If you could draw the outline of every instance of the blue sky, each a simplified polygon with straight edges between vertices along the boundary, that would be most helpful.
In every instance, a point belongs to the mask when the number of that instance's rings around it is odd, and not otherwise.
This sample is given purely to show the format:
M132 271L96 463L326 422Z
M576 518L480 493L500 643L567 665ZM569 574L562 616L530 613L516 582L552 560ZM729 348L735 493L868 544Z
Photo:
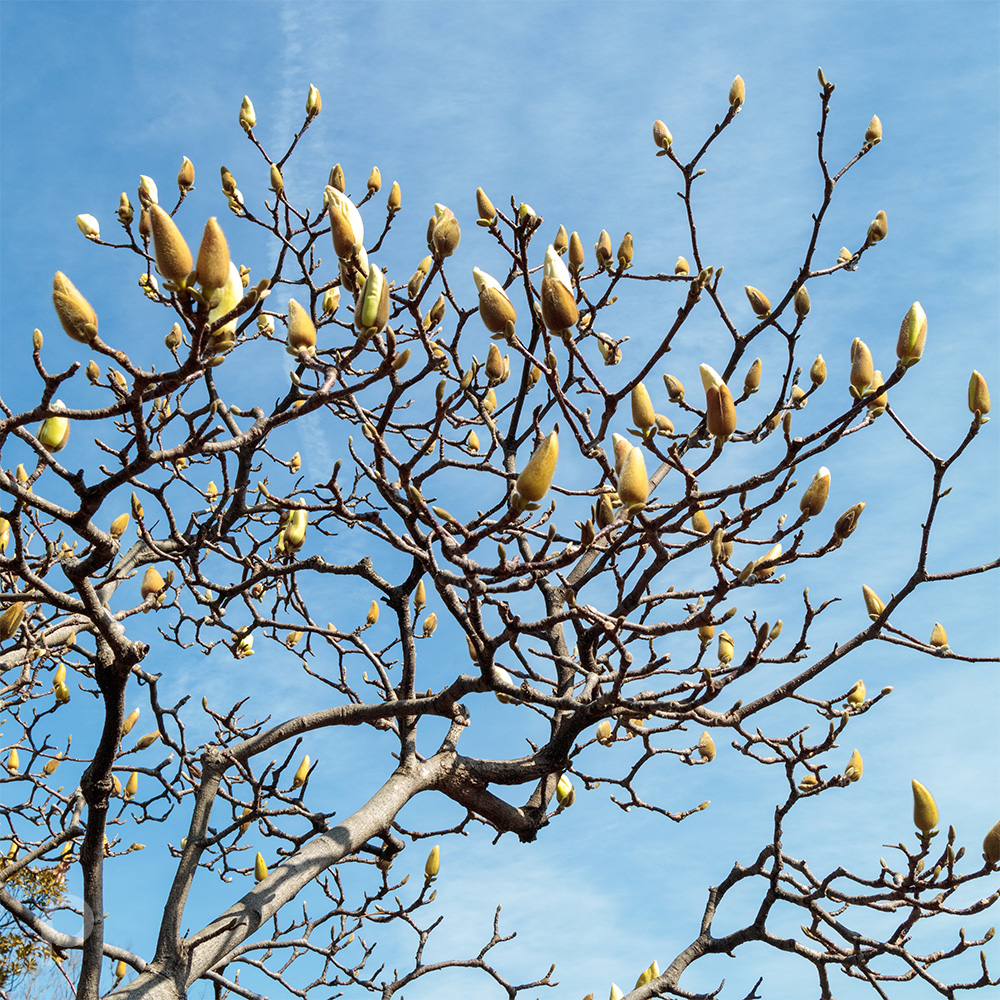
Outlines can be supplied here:
M998 13L995 3L453 3L7 3L0 6L2 105L0 163L0 377L4 402L18 410L38 399L30 365L30 331L44 330L46 363L57 370L84 355L58 331L50 300L53 271L68 272L123 343L160 343L165 330L150 329L133 264L84 241L73 218L88 211L113 235L118 195L147 173L168 191L185 154L199 171L185 224L190 240L206 216L217 213L240 260L267 274L269 251L229 218L218 190L218 165L230 167L248 199L265 197L266 173L236 123L243 93L253 98L263 145L281 149L299 123L310 82L323 93L323 109L284 176L291 200L315 203L333 162L359 190L373 163L403 187L403 207L385 258L392 277L404 282L423 255L425 223L435 201L452 206L463 225L463 242L449 273L471 302L473 265L491 270L492 251L473 225L477 185L503 205L512 195L533 205L551 239L560 223L580 231L588 252L600 230L634 233L637 268L666 271L687 247L675 172L653 153L651 122L665 120L684 158L722 118L732 77L746 79L747 106L708 158L697 207L705 259L726 268L724 282L737 323L751 319L741 285L783 290L794 275L821 189L814 146L819 114L817 65L836 83L827 148L833 166L853 156L873 112L881 116L885 139L838 187L817 257L831 265L841 245L858 246L877 210L886 210L890 233L856 271L813 282L809 333L828 362L830 380L803 415L819 422L845 401L850 340L862 335L888 370L900 319L918 298L930 317L927 352L890 400L903 419L939 455L951 450L969 426L964 391L973 367L1000 393ZM539 978L555 960L558 997L605 996L613 979L626 988L654 957L664 966L695 935L706 888L762 845L781 782L729 749L708 768L662 767L645 778L643 793L675 809L712 799L712 807L677 826L615 809L602 788L585 794L531 846L476 835L444 843L435 958L482 947L496 904L517 939L499 951L496 964L515 982ZM910 778L922 780L973 856L998 814L998 667L931 660L875 643L844 664L814 696L829 696L864 675L870 690L894 684L894 694L848 730L867 761L862 783L803 804L793 814L785 844L822 868L843 863L876 869L885 844L910 836ZM826 516L867 499L863 527L824 567L812 565L764 597L764 617L791 617L805 583L817 599L842 597L815 634L817 652L861 628L860 583L886 596L906 579L929 490L929 467L886 419L830 457L835 486ZM932 554L932 569L954 568L997 557L998 424L990 423L958 469ZM941 619L957 652L997 655L998 586L995 574L915 595L898 624L921 635ZM235 668L178 657L162 665L179 691L228 698L234 687L272 691L260 714L309 697L305 682L289 681L276 696L270 678L288 662L265 652ZM385 750L354 729L318 739L310 751L331 775L330 806L345 816L386 776ZM723 975L736 997L764 973L767 998L804 996L797 972L775 956L749 951L724 965L696 968L687 988L712 988ZM615 336L630 335L621 377L656 335L663 305L638 290L622 300ZM697 315L668 367L688 385L725 344L722 328ZM127 888L109 887L110 934L148 955L152 929ZM302 451L306 475L324 479L339 442L314 425L286 445ZM414 986L407 998L491 996L486 982L454 974ZM476 744L511 750L503 711L492 711ZM271 372L246 370L233 392L266 388ZM415 804L403 823L434 822L432 802ZM145 871L167 855L148 827ZM426 852L420 844L397 864L418 873ZM217 902L223 886L209 882L201 902ZM390 966L406 962L406 950L382 956ZM847 982L837 996L861 995Z

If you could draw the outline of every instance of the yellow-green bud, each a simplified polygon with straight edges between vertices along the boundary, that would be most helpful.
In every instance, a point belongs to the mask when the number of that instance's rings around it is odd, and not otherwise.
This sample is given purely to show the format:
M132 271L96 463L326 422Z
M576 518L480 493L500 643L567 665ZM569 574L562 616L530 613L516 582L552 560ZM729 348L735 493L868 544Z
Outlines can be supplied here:
M359 211L352 201L332 182L324 190L324 205L328 212L335 251L339 259L346 260L362 248L364 237L364 225Z
M143 602L152 596L160 594L166 587L166 583L155 567L149 566L145 572L141 584L141 594Z
M378 192L381 188L382 181L380 171L378 167L374 166L369 175L366 185L368 191L373 194Z
M518 477L515 488L520 499L525 503L537 503L544 497L551 485L558 457L559 449L557 433L554 429L539 445Z
M516 311L499 282L490 275L474 266L473 275L479 295L480 315L486 328L492 333L500 333L504 331L508 322L512 323L516 322Z
M711 525L707 514L699 507L694 513L691 519L691 526L694 531L700 534L708 534L711 530Z
M579 236L578 232L574 231L570 236L569 242L568 257L569 268L574 271L578 271L582 269L585 258L582 242Z
M129 199L126 193L122 192L120 197L120 201L117 213L120 221L123 226L130 225L134 217L134 212Z
M100 239L100 229L98 221L93 215L87 214L81 214L76 216L76 223L81 232L89 239Z
M310 84L307 95L306 108L307 116L311 118L319 114L322 108L322 100L320 92L314 85Z
M0 617L0 641L6 641L16 634L25 616L25 608L23 602L18 601L8 607Z
M983 855L985 860L992 865L996 865L1000 860L1000 822L997 822L989 831L983 841Z
M553 243L553 245L557 252L561 254L567 250L568 246L568 234L564 225L560 225Z
M874 591L866 585L863 585L863 596L869 616L872 621L876 621L883 613L885 609L885 605Z
M746 285L745 292L750 304L755 314L758 318L765 318L771 313L771 305L768 297L758 289L752 286Z
M153 204L158 203L158 193L157 186L151 177L144 175L140 175L140 181L138 189L138 197L142 208L147 209Z
M800 317L805 317L810 312L811 306L810 297L805 285L801 285L796 292L793 300L793 304L796 315Z
M866 344L859 338L855 338L852 343L850 353L851 362L850 387L851 395L855 398L860 398L866 394L872 382L874 375L873 359L870 351Z
M663 379L670 401L676 403L683 402L685 393L683 384L677 379L671 375L665 374Z
M71 339L83 343L91 343L97 335L98 320L95 311L63 272L56 271L53 283L53 303L59 319L64 330Z
M598 725L595 732L596 738L602 745L608 746L613 742L612 737L612 726L610 720L604 719Z
M439 259L451 256L459 245L461 234L459 223L453 212L446 206L436 203L434 207L435 215L432 221L428 238L429 247L433 252L435 257Z
M821 385L825 382L827 375L825 360L822 355L818 355L810 369L810 380L815 385Z
M662 150L667 150L671 145L673 140L672 135L668 127L660 120L655 120L653 127L653 135L655 144Z
M239 123L248 134L256 124L257 121L254 107L249 97L245 95L241 104L239 116Z
M195 174L195 169L191 160L186 156L182 158L182 164L177 176L177 183L179 190L183 193L191 190L194 186Z
M287 343L286 352L297 357L300 351L304 351L309 355L315 355L316 337L316 330L308 311L292 298L288 304Z
M255 860L254 874L256 882L260 882L267 878L268 874L268 868L261 853L257 852Z
M678 256L674 269L674 274L685 276L690 273L690 266L688 260L683 256Z
M63 449L68 441L70 430L70 422L66 417L54 416L45 419L40 426L37 437L40 443L51 453L55 453ZM61 400L56 399L51 406L52 410L61 410L65 408Z
M439 874L440 866L440 848L436 844L431 850L426 861L424 870L426 878L430 879L434 878Z
M401 188L398 182L394 181L391 187L387 202L387 208L390 213L395 213L401 208Z
M887 393L881 392L871 398L867 403L867 408L874 418L884 413L887 402ZM873 375L872 382L869 388L869 393L876 392L885 384L880 370L874 370Z
M700 757L708 761L714 760L716 753L716 747L713 739L710 733L706 730L701 734L697 748Z
M915 364L920 360L925 344L927 329L927 317L919 302L915 302L902 321L897 342L897 355L900 367L907 368Z
M335 286L324 291L322 302L322 311L324 315L331 315L336 312L339 307L341 296L341 286Z
M861 779L863 772L863 760L861 755L857 749L854 749L845 770L845 775L851 782L855 782Z
M556 797L559 804L567 808L572 805L575 799L575 792L571 781L567 775L563 774L559 778L556 789Z
M597 260L598 267L604 269L610 267L612 256L612 249L610 237L607 231L602 229L598 240L595 246L595 253Z
M390 307L388 284L382 272L377 265L372 264L370 268L359 296L355 311L355 325L359 332L381 332L388 322Z
M729 103L731 108L738 110L745 103L745 84L743 78L738 74L732 83L729 95Z
M633 387L631 394L631 409L633 422L641 431L647 431L656 425L656 416L649 393L644 384L640 382Z
M990 397L987 383L982 374L974 370L970 379L968 391L968 402L969 408L978 423L990 410Z
M883 240L887 234L887 217L885 212L880 210L877 214L875 219L870 224L867 235L867 242L871 244Z
M196 274L198 282L206 289L220 288L226 284L229 276L230 258L226 239L216 217L210 217L206 223L197 259Z
M431 612L424 620L422 628L422 635L425 637L429 637L433 635L437 627L438 622L436 612Z
M639 511L645 507L649 494L649 482L642 449L634 446L625 457L619 476L618 491L619 499L629 512Z
M631 232L626 232L621 242L617 252L617 260L620 268L626 268L630 266L633 258L633 238Z
M930 638L929 643L932 647L944 649L948 649L948 639L946 631L943 625L939 622L935 622Z
M864 138L866 143L873 145L879 143L882 137L882 125L878 115L873 115L867 127Z
M194 268L192 253L170 214L157 204L152 204L149 209L151 228L157 269L164 278L175 283L182 283Z
M757 392L760 384L762 372L762 362L760 358L756 358L748 371L744 381L744 391L749 394Z
M569 271L552 245L546 249L541 294L541 308L542 318L548 330L559 331L573 327L579 321L579 310L575 301Z
M366 624L370 626L376 624L379 618L380 610L379 606L376 600L372 600L366 616Z
M732 637L725 631L718 632L718 656L720 663L727 664L731 662L734 656L734 643Z
M310 756L305 755L293 777L292 788L295 789L303 786L308 776L311 764Z
M937 827L939 819L938 809L934 800L929 791L921 784L913 778L912 787L914 799L914 822L918 830L925 836Z
M825 467L821 467L802 496L800 503L800 511L807 518L816 516L822 511L828 498L831 479L830 471Z
M485 192L482 187L477 187L476 194L477 208L479 219L482 223L489 224L496 218L496 211L492 202Z

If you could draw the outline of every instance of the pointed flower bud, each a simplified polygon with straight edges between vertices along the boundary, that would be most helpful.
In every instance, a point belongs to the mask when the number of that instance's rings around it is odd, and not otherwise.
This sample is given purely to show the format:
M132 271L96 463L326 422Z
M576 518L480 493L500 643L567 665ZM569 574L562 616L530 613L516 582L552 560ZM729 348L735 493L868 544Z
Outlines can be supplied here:
M625 457L619 476L618 489L618 496L622 503L630 513L642 510L646 505L649 494L649 482L642 449L634 446Z
M76 215L76 223L81 232L88 238L95 239L100 239L100 229L98 221L93 215L87 214Z
M919 361L924 348L927 329L927 317L919 302L914 302L901 324L897 344L897 355L900 367L907 368Z
M138 775L136 771L132 771L122 792L122 797L127 801L133 798L137 792L138 786Z
M197 281L206 289L220 288L228 281L230 259L227 242L216 217L210 217L205 226L197 260L196 271Z
M157 269L166 280L181 284L193 269L193 261L190 249L170 215L158 205L150 205L150 219Z
M515 487L517 493L523 503L539 503L549 490L554 474L559 452L557 432L553 430L539 445L518 477Z
M376 624L379 618L380 609L376 600L372 600L366 616L366 624L370 626Z
M281 541L285 549L291 552L297 552L302 548L306 536L308 521L308 511L300 508L292 511L287 523L284 528L281 537Z
M331 184L324 189L324 205L329 214L335 251L340 259L347 260L362 247L364 236L364 225L359 211L352 201L339 189Z
M140 716L140 709L136 708L123 720L122 731L123 736L128 735Z
M560 255L566 251L568 247L568 234L564 225L560 225L555 238L553 242L553 246Z
M699 507L694 513L691 519L691 526L694 531L700 534L708 534L711 530L711 524L707 515L704 510Z
M256 882L260 882L267 878L268 874L268 868L261 853L257 852L255 860L255 864L254 873Z
M575 231L570 235L569 242L568 256L569 268L574 271L578 271L582 269L585 258L582 242L577 231Z
M674 269L674 274L685 276L690 273L690 265L687 259L683 256L678 256Z
M725 631L718 632L718 655L720 663L725 664L731 663L734 656L734 643L732 637Z
M676 403L683 402L685 393L683 384L677 379L671 375L665 374L663 379L670 401Z
M608 746L613 742L612 737L612 726L610 720L604 719L598 725L595 732L596 738L601 745Z
M744 381L744 391L749 394L757 392L760 384L762 371L762 363L760 358L756 358L748 371Z
M631 232L626 232L621 242L616 256L620 268L626 268L631 265L633 257L633 238Z
M729 95L729 103L731 108L738 110L745 102L745 84L743 78L738 74L732 83Z
M435 878L439 874L440 866L440 848L436 844L431 850L425 864L425 877L429 879Z
M319 114L322 108L322 100L320 92L313 84L310 84L307 95L306 108L307 116L311 118Z
M556 789L556 797L558 802L562 805L567 808L572 805L575 799L575 792L571 781L567 775L563 774L559 778Z
M486 328L492 333L502 333L508 322L516 322L516 312L504 290L497 280L477 267L473 267L473 276L479 295L480 315Z
M720 380L719 386L711 385L706 390L706 409L707 427L710 435L722 441L728 440L736 430L737 422L735 407L731 392L726 384Z
M813 385L822 385L826 379L827 373L825 361L822 355L818 355L810 370L810 379Z
M311 764L310 757L306 754L302 760L293 777L292 788L295 789L303 786L308 776Z
M435 612L431 612L424 620L422 628L422 635L425 637L429 637L433 635L437 627L438 621L437 616Z
M863 595L868 613L871 620L876 621L883 613L885 609L885 605L874 591L866 585L863 585Z
M863 762L862 757L858 750L854 749L845 770L845 775L851 782L855 782L861 779L863 772Z
M128 226L132 221L134 217L134 211L126 193L122 192L120 198L119 206L117 212L120 221L123 226Z
M21 625L25 615L25 608L23 602L18 601L8 607L0 616L0 641L6 641L16 634Z
M672 135L668 127L660 120L655 120L653 127L653 135L655 144L662 150L667 150L671 146L673 139Z
M882 137L882 125L878 115L873 115L867 127L864 138L866 143L874 145L880 142Z
M855 529L862 512L865 507L865 502L861 501L854 505L842 514L835 524L834 533L834 537L841 541L849 536Z
M377 166L373 166L367 181L366 184L367 190L371 193L377 193L381 188L381 183L382 185L380 170Z
M209 326L213 325L219 320L237 307L243 298L244 288L240 272L236 265L230 261L227 280L212 301L215 303L210 310L208 318ZM213 331L212 338L222 341L232 338L237 326L237 318L234 318L219 328Z
M855 338L852 343L850 354L851 361L850 388L851 395L857 399L865 395L871 385L874 375L873 359L870 351L866 344L859 338Z
M91 343L97 335L98 320L94 310L63 272L56 271L53 283L53 304L64 330L71 339L83 343Z
M932 631L929 642L933 648L948 649L948 639L946 631L943 625L939 622L935 622Z
M992 865L996 865L1000 860L1000 820L990 830L986 835L983 842L983 855L986 862Z
M823 509L828 498L831 480L829 468L821 467L802 496L800 503L800 511L807 518L817 516Z
M579 312L572 289L570 272L552 245L546 249L541 294L541 306L542 318L548 330L559 331L573 327L579 321Z
M179 190L183 193L191 190L194 186L195 174L195 169L191 160L186 156L182 158L182 164L177 176L177 183Z
M595 247L595 251L598 267L603 269L610 268L612 257L612 249L610 236L607 231L602 229L601 233Z
M482 187L478 187L476 193L477 209L480 222L489 225L496 218L496 211L492 202L486 194Z
M127 528L130 518L128 513L123 513L114 519L110 527L110 534L115 538L120 538L124 533Z
M241 104L239 116L239 122L242 127L248 134L257 123L254 107L249 97L245 95Z
M649 393L644 384L640 382L631 391L631 408L633 421L639 429L645 432L656 425L656 416Z
M750 304L755 314L758 318L764 318L770 314L771 310L771 305L768 297L758 289L752 286L746 285L745 292Z
M716 753L716 747L713 739L710 733L706 730L700 735L698 746L698 752L700 757L708 761L714 760Z
M925 836L937 827L939 819L939 813L935 802L929 791L913 778L912 787L914 802L914 822L918 830Z
M873 417L879 417L885 410L887 402L887 393L881 392L869 399L867 403L867 408ZM884 384L884 380L880 370L875 370L873 373L872 383L869 387L869 394L875 392L882 388Z
M430 229L428 243L436 258L440 259L451 256L459 245L461 234L459 223L453 212L446 206L436 203L434 207L435 215Z
M887 236L887 217L885 212L880 210L870 225L867 234L867 243L872 244L881 241Z
M286 352L294 356L298 356L299 352L304 350L310 356L315 356L316 334L315 326L307 310L291 297L288 304L288 330Z
M810 297L805 285L801 285L796 292L793 301L793 305L796 315L801 318L806 316L810 312L811 306Z
M141 595L144 602L152 596L158 595L166 588L166 584L163 578L154 566L149 566L146 570L143 577L141 585Z
M401 188L398 182L394 181L391 187L387 202L387 208L390 213L395 213L401 208Z
M970 411L974 416L977 422L982 422L981 418L990 412L990 398L987 382L982 374L974 370L970 379L968 391L968 403Z
M354 321L358 331L371 334L383 331L388 322L390 309L390 302L388 285L382 272L377 265L371 264L356 305Z
M158 194L157 187L152 178L146 175L140 175L140 181L138 189L138 195L141 207L147 209L153 204L158 204Z
M68 441L70 431L70 424L67 418L59 416L54 416L45 419L40 426L37 437L40 443L51 453L55 453L63 449ZM57 398L50 407L54 410L63 410L66 406Z

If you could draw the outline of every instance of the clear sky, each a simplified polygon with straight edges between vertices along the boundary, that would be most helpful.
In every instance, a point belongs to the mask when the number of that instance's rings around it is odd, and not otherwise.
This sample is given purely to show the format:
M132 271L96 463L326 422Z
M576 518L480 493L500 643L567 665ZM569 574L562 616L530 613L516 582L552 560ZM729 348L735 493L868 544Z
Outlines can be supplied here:
M632 230L638 269L667 271L687 248L674 170L653 155L652 121L665 120L684 159L723 117L733 76L746 79L747 106L707 160L698 207L705 258L727 269L723 281L740 323L750 318L741 288L785 289L796 271L822 187L814 147L819 118L817 66L836 84L827 150L834 166L856 153L873 112L883 120L884 140L840 185L818 255L832 265L842 244L857 247L877 210L886 210L890 233L857 270L812 284L811 333L830 367L829 402L811 401L817 423L846 398L849 343L861 335L889 370L900 319L915 299L929 315L928 349L890 400L902 419L940 455L955 447L969 425L964 393L973 367L1000 393L998 262L1000 129L1000 7L994 2L682 3L25 3L0 4L0 240L0 383L6 405L26 409L39 395L30 364L30 330L44 330L47 364L59 370L81 354L59 331L50 302L53 271L66 271L124 343L160 345L165 330L149 329L134 264L88 243L73 224L77 213L90 212L113 234L119 192L134 193L141 172L169 191L185 154L199 171L186 226L191 238L207 215L219 214L236 257L267 274L268 252L229 217L217 185L219 165L230 167L248 199L265 197L266 175L236 122L243 94L253 97L263 144L282 149L298 124L310 82L323 94L323 110L284 177L293 201L316 203L333 162L359 190L373 163L403 187L403 208L386 261L401 282L424 254L425 223L435 201L452 206L463 226L463 243L451 273L470 276L462 294L472 302L471 268L493 253L474 226L476 188L533 205L551 239L560 223L580 231L588 250L603 227L615 239ZM606 996L612 980L627 988L654 957L664 966L694 937L707 886L758 853L782 789L779 777L722 747L711 768L663 767L646 777L646 797L680 810L711 798L712 807L679 825L615 809L603 788L584 794L530 846L506 838L493 848L484 832L445 841L438 897L445 918L432 957L477 950L489 936L492 911L503 904L503 930L519 934L495 959L513 982L538 978L556 961L557 997ZM803 804L794 813L785 845L825 870L842 862L875 873L884 845L912 836L910 778L922 780L975 858L984 832L1000 817L997 665L937 661L872 643L811 693L826 698L864 675L870 691L893 684L894 694L848 730L867 762L862 783ZM886 597L906 579L930 489L929 464L908 449L885 417L863 443L834 454L832 509L868 501L862 528L826 567L810 567L770 600L764 617L791 617L805 583L817 600L843 597L814 635L817 652L863 627L862 581ZM990 423L957 473L930 563L940 571L995 559L1000 541L997 423ZM959 653L997 655L1000 602L996 574L919 594L905 606L900 626L923 635L940 619ZM171 651L159 668L176 679L174 692L268 691L259 714L293 706L296 684L274 685L280 662L265 655L216 671ZM330 804L342 817L374 791L388 772L383 750L368 760L363 734L353 729L310 748L330 776ZM695 969L687 988L713 988L725 975L728 996L743 996L760 974L768 1000L807 996L795 970L771 954L741 950L736 961ZM109 937L149 955L159 913L145 915L133 889L111 886ZM657 304L639 295L620 312L618 336L629 333L622 378L654 337ZM697 365L724 345L722 331L707 324L670 356L679 378L697 384ZM408 1000L498 996L485 980L454 974L414 986ZM306 475L325 480L335 441L297 439ZM145 875L167 860L160 830L146 828ZM426 853L420 845L398 863L417 873ZM213 905L237 888L211 883L204 896ZM431 816L434 803L422 803L403 823ZM413 951L383 954L391 968ZM254 388L265 374L247 371L245 387ZM838 997L858 996L856 984L845 983Z

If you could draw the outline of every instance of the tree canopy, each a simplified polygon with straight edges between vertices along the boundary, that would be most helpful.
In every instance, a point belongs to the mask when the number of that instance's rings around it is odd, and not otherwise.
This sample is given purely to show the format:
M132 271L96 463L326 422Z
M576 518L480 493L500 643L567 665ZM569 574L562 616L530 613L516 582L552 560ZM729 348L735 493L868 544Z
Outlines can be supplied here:
M946 830L934 794L914 775L912 827L869 869L818 869L784 845L787 831L811 799L855 794L866 764L852 742L893 691L834 682L843 658L897 647L931 657L933 668L997 661L989 649L952 649L941 621L916 630L905 610L913 594L997 569L996 557L956 564L935 542L946 520L949 478L989 432L989 388L978 370L949 391L968 418L947 448L934 450L891 405L897 386L929 376L919 364L936 330L919 302L901 302L892 334L819 330L810 294L819 283L849 279L891 234L883 210L832 260L818 253L838 184L880 147L883 123L874 115L843 163L827 156L835 86L819 71L817 196L795 267L781 288L731 287L696 226L705 163L742 114L747 86L738 75L702 143L676 143L666 123L654 122L652 150L677 185L688 229L676 260L650 259L630 232L585 239L516 198L499 205L481 188L459 205L433 204L423 246L391 250L395 224L409 206L399 183L349 177L337 163L304 203L291 203L285 182L322 119L322 95L310 85L300 126L280 151L264 148L249 97L237 118L260 163L252 178L221 167L208 221L191 207L197 171L185 156L172 186L143 174L136 193L122 193L115 223L80 214L83 237L141 267L142 331L115 319L122 288L91 290L57 270L52 293L56 319L40 320L31 345L37 403L0 419L3 820L10 845L0 898L17 935L58 955L81 952L77 996L179 997L206 981L221 995L256 997L275 989L316 996L373 989L387 998L449 968L473 968L497 995L543 995L559 976L544 966L530 983L506 978L501 919L472 952L431 959L436 893L455 837L546 839L601 786L618 806L678 823L710 822L709 801L678 802L661 785L672 772L711 767L723 749L780 774L759 854L721 863L683 950L646 969L627 997L731 995L689 986L688 968L754 942L802 960L826 998L835 970L882 996L913 980L945 995L998 983L985 958L1000 830ZM857 443L890 425L892 445L924 460L926 504L892 591L811 595L813 567L873 561L856 543L866 515L866 479L852 472ZM139 853L166 876L155 952L137 954L106 927L106 891ZM12 890L14 879L76 880L88 933L61 933ZM384 766L379 785L347 793L325 774L319 747L350 745ZM852 626L831 642L814 638L840 598L858 608ZM170 665L198 660L207 691L176 691ZM79 347L78 361L50 371L46 341L64 334ZM629 295L648 305L642 338L616 319ZM754 901L746 919L715 921L722 903L749 890ZM383 954L393 926L416 935L404 957ZM694 365L673 362L697 351L706 323L719 333ZM484 255L469 277L456 263L470 243ZM427 857L409 882L399 859Z

